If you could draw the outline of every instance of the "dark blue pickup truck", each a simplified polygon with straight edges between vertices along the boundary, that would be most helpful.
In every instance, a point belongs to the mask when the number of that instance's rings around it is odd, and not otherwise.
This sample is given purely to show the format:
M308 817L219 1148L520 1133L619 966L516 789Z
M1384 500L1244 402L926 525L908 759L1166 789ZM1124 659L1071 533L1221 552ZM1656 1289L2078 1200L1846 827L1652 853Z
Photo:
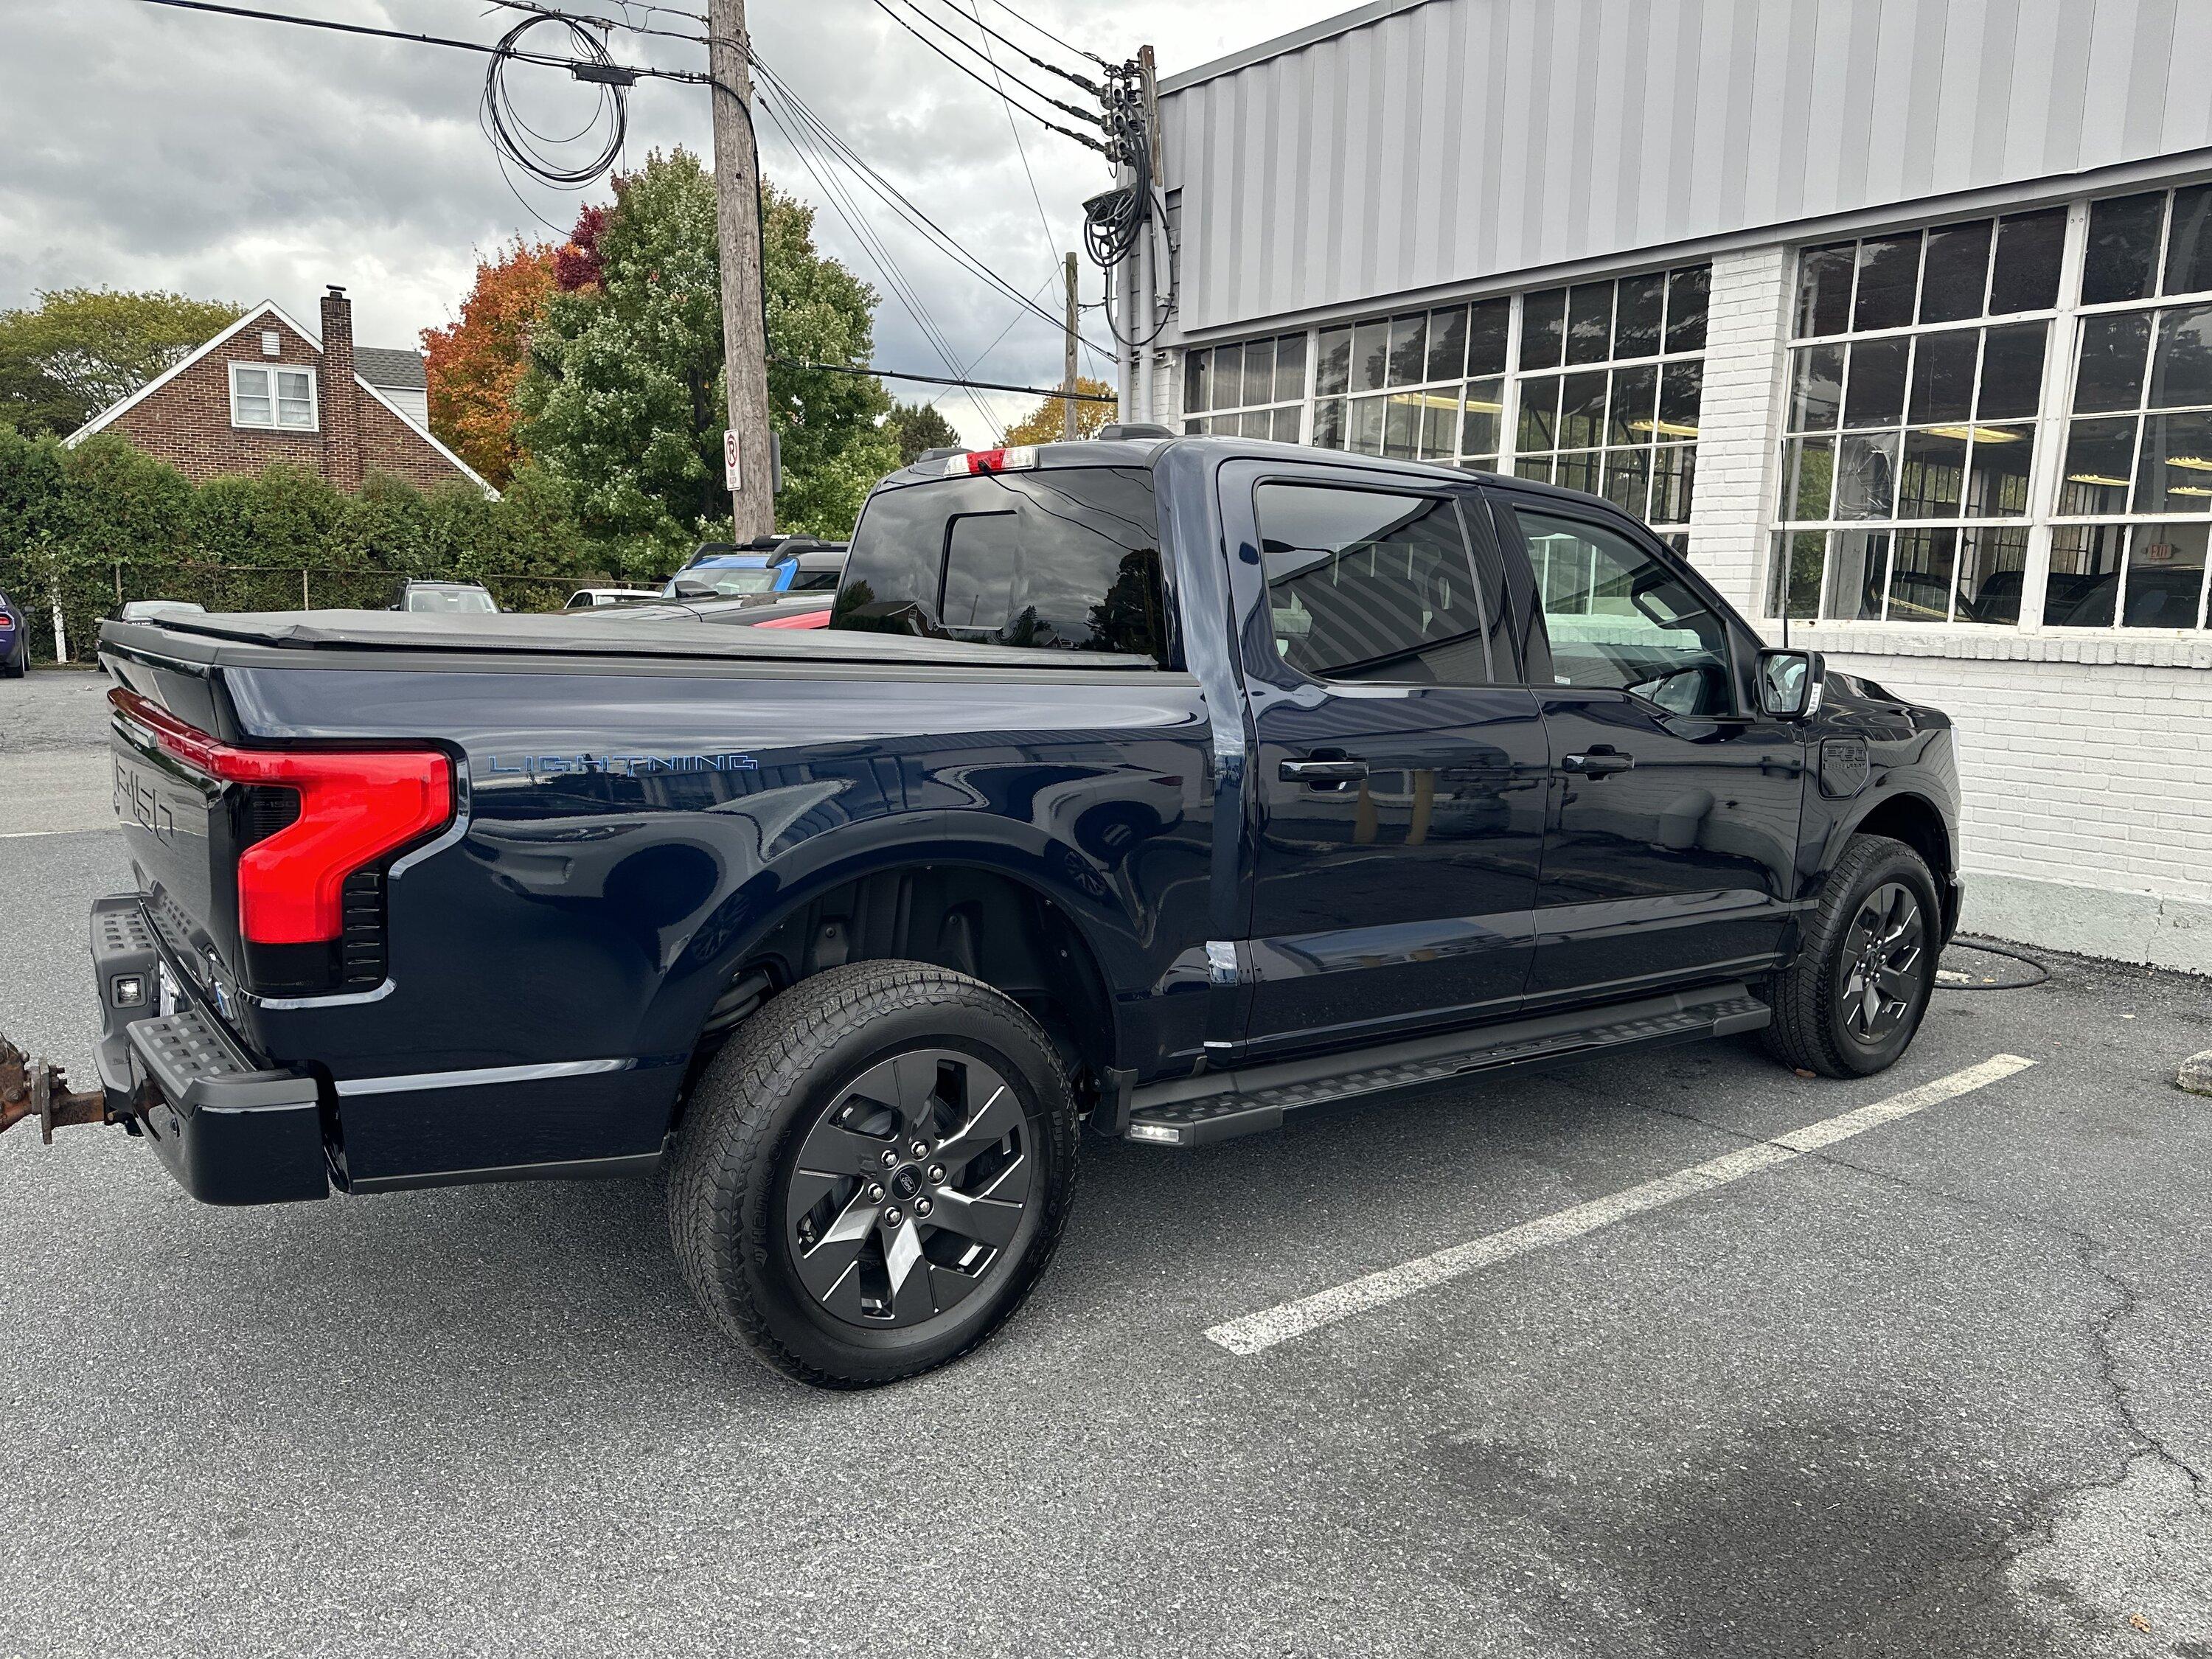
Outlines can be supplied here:
M1958 910L1954 762L1948 719L1761 640L1672 549L1598 499L1504 479L1266 444L1120 439L952 456L888 477L864 509L830 627L810 636L719 625L699 616L204 615L106 627L117 795L137 887L95 905L92 942L106 1018L98 1115L144 1137L195 1196L237 1204L506 1179L663 1173L682 1267L713 1318L790 1375L831 1387L890 1381L964 1352L1012 1313L1047 1263L1068 1214L1080 1128L1168 1148L1204 1146L1346 1098L1516 1066L1756 1030L1789 1065L1835 1077L1887 1066L1914 1035Z

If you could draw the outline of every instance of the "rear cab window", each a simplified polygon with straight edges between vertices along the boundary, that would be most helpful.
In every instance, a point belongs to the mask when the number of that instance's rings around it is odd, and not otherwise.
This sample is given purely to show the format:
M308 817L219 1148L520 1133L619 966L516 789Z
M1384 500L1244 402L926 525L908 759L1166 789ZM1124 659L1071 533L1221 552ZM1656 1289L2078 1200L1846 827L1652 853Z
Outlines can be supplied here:
M831 626L1019 647L1121 653L1166 661L1168 643L1153 481L1146 466L1053 466L933 480L880 489L871 498L855 530Z

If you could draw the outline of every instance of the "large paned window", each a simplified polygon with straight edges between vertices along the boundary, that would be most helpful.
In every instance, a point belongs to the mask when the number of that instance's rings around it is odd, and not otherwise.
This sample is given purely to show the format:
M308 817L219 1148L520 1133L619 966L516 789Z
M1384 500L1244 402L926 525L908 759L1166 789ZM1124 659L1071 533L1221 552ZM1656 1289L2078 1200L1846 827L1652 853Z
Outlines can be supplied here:
M1185 359L1185 431L1191 434L1297 442L1307 388L1308 334L1298 332L1188 351Z
M2200 629L2204 625L2208 527L2212 529L2212 185L2190 185L1808 248L1800 256L1768 615L1832 621L2071 628Z
M1604 495L1656 526L1686 523L1691 514L1711 269L1702 265L1529 293L1522 298L1516 475Z
M1436 461L1494 470L1499 453L1512 301L1502 298L1384 318L1320 331L1317 344L1314 444L1365 454Z
M1698 265L1325 325L1311 332L1189 349L1185 356L1184 431L1220 436L1296 438L1311 362L1310 443L1352 453L1516 474L1605 495L1642 519L1678 531L1690 518L1711 266Z
M2028 543L2029 489L2066 226L2062 209L1813 247L1800 257L1779 514L1769 612L1848 621L2010 623L2017 620Z
M2193 629L2203 627L2208 513L2212 513L2212 185L2100 200L2091 206L2086 233L2075 373L2055 511L2043 620L2050 627ZM2201 296L2197 303L2158 303L2186 295Z

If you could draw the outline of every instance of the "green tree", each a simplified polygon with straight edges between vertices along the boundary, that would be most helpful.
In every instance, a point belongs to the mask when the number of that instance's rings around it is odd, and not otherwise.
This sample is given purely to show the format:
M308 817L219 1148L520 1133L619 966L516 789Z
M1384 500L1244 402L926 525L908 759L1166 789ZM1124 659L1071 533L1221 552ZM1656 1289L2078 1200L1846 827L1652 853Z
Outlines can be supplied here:
M616 180L616 204L588 213L590 258L557 274L516 400L526 418L517 435L548 474L568 488L585 533L606 562L635 574L655 574L694 542L728 532L729 498L722 485L720 449L726 409L714 183L697 159L681 149ZM771 188L763 190L771 416L781 442L785 487L777 505L782 528L847 534L868 488L897 464L895 443L877 424L890 402L873 378L793 367L797 363L865 364L872 350L872 291L813 247L811 210Z
M906 404L895 403L882 423L884 429L897 445L899 463L902 467L913 465L925 451L931 448L961 447L962 441L955 428L933 404Z
M79 288L40 291L35 308L0 312L0 416L25 431L66 433L168 369L244 313L242 307L227 302L202 301L165 291L129 292Z

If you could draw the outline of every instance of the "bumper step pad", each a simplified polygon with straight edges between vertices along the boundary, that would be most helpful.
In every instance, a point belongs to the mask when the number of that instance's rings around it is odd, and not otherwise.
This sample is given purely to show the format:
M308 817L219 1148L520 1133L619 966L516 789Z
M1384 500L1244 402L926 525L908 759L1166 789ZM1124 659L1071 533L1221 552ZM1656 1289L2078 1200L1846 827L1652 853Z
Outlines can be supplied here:
M1590 1012L1600 1023L1565 1028L1555 1018L1535 1032L1511 1024L1460 1035L1463 1048L1440 1049L1436 1041L1368 1052L1370 1063L1360 1066L1358 1054L1334 1056L1322 1061L1252 1068L1220 1075L1218 1092L1192 1095L1184 1084L1182 1098L1147 1105L1140 1090L1131 1115L1127 1138L1152 1144L1194 1146L1275 1128L1291 1113L1377 1093L1435 1084L1474 1073L1555 1063L1762 1029L1771 1022L1771 1009L1739 986L1692 1001L1681 997Z

